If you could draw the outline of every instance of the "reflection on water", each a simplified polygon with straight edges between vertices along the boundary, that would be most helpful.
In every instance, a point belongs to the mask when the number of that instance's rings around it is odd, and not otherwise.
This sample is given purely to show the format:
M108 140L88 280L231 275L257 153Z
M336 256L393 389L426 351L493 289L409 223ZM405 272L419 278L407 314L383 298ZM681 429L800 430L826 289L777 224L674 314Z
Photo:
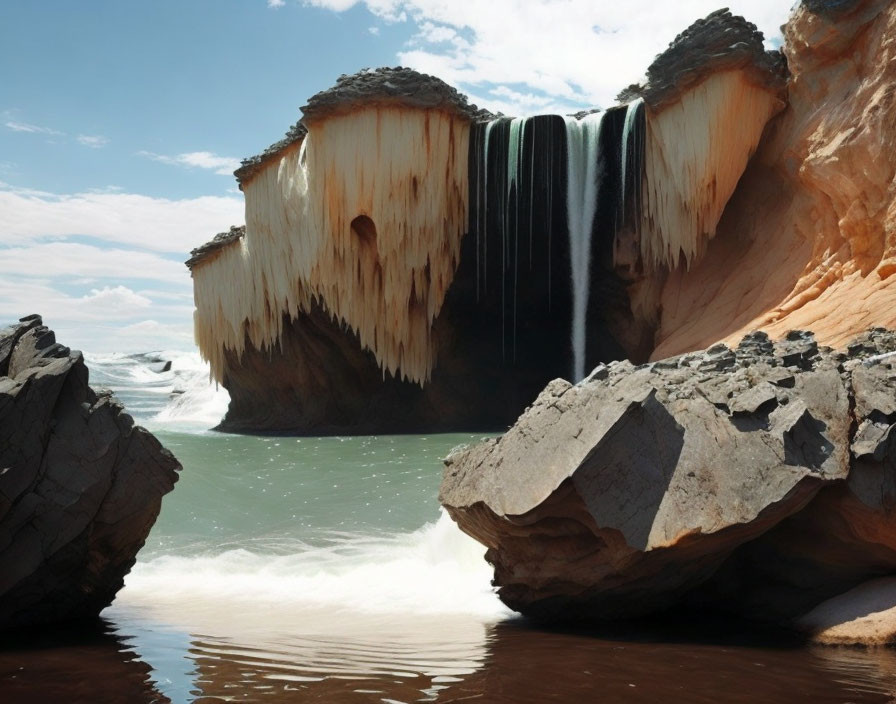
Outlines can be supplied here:
M169 702L155 686L151 665L143 661L121 640L101 625L94 628L76 628L43 633L8 633L0 637L0 701L12 704L44 704L68 702L74 704L126 702Z
M336 608L310 608L297 605L279 607L233 602L223 609L213 603L194 605L190 612L153 609L155 616L183 623L184 630L176 635L128 606L110 609L110 628L120 642L153 668L150 674L157 689L174 701L189 701L197 696L234 697L247 701L277 695L276 701L307 701L301 697L339 694L339 698L322 701L369 701L374 692L398 701L433 701L446 684L478 671L486 655L487 626L480 617L464 613L455 616L389 613L369 613Z
M152 673L158 688L174 701L184 701L199 694L223 698L237 696L242 700L306 701L316 698L326 701L379 701L384 697L399 701L436 701L438 693L444 686L476 671L482 664L485 632L483 625L469 622L459 628L446 622L424 622L408 632L380 631L370 628L370 632L353 637L309 631L290 636L284 633L266 635L246 633L242 639L209 635L193 636L188 650L182 651L182 658L192 664L191 681L176 680L159 668ZM152 639L154 631L152 627L123 638L142 656L143 636ZM363 624L365 630L374 624Z
M171 630L158 623L123 617L100 632L7 638L0 649L0 702L207 702L230 701L287 702L476 702L519 704L553 701L576 702L893 702L896 695L896 651L885 649L806 648L769 638L741 636L739 644L705 633L685 639L644 632L628 632L624 639L606 635L542 631L520 619L484 624L471 618L393 617L319 611L290 613L276 630L263 613L255 623L249 614L221 614L220 622L191 632Z

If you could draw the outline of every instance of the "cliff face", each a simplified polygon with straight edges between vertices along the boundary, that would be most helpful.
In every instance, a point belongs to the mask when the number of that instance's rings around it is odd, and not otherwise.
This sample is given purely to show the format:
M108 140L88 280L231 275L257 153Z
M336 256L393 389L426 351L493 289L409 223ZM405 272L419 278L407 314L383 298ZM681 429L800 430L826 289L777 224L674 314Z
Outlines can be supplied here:
M839 346L871 325L896 326L896 185L896 67L896 7L882 0L816 1L800 5L786 27L783 52L766 52L756 27L726 11L716 12L684 31L648 68L646 85L628 87L619 96L626 104L578 116L495 117L477 109L440 80L405 69L380 69L341 77L335 87L311 98L301 121L278 143L236 171L246 198L246 223L197 250L189 262L194 279L196 342L232 398L222 429L309 432L369 432L501 427L511 422L543 385L556 376L578 381L597 363L625 357L640 362L739 339L748 330L761 329L778 339L794 328L812 329L821 343Z
M342 77L334 88L311 99L299 124L280 141L236 172L245 195L247 223L198 249L188 263L194 277L196 338L215 375L229 390L232 402L222 429L309 432L370 432L500 427L509 423L547 381L560 375L578 380L596 363L630 354L649 355L652 329L635 324L626 289L645 278L655 282L666 268L697 260L715 234L719 217L769 118L783 108L783 70L780 59L766 53L754 26L722 10L688 28L650 68L648 85L628 88L629 103L596 114L499 119L478 110L442 81L404 69L381 69Z
M719 340L736 341L748 330L760 328L777 338L792 329L812 329L820 342L838 347L871 325L896 326L896 288L891 277L896 271L896 81L896 6L889 2L870 0L846 3L804 3L786 26L784 50L791 74L786 110L769 124L758 151L743 176L719 224L718 233L696 266L674 268L660 288L655 281L639 295L645 323L653 313L656 325L653 359L707 346Z
M81 354L59 344L38 316L30 316L14 326L0 330L0 604L0 629L95 618L110 603L119 589L160 510L162 496L172 490L180 465L147 430L135 426L130 416L109 396L96 394L88 385L88 371Z

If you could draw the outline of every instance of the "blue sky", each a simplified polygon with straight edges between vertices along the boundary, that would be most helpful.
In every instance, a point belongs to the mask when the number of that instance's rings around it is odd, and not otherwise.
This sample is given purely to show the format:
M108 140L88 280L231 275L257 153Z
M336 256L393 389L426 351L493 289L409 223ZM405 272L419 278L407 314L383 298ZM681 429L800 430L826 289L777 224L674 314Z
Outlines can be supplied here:
M299 107L313 94L332 85L339 75L368 67L403 64L439 76L468 94L473 102L510 114L564 111L609 104L618 89L640 78L653 56L692 21L719 7L713 0L683 0L668 9L651 0L629 0L625 3L590 0L496 0L472 2L437 0L93 0L0 1L0 324L39 311L64 344L94 352L192 348L192 288L184 262L189 250L243 219L242 198L230 173L240 160L274 142L300 117ZM741 0L726 4L760 26L773 41L791 6L779 0Z

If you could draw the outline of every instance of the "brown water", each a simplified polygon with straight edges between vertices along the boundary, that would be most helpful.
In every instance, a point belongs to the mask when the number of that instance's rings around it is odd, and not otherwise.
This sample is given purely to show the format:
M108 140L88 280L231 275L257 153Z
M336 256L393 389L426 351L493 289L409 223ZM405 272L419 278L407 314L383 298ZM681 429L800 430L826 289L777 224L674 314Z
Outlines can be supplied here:
M0 648L0 702L244 702L493 702L498 703L557 702L893 702L896 697L896 655L893 651L804 647L756 637L733 639L687 638L630 633L627 639L583 633L548 632L518 621L476 626L471 623L420 619L412 629L409 623L390 628L387 620L378 624L380 631L349 635L356 628L346 621L336 628L346 634L316 633L314 628L281 633L245 630L241 638L195 634L169 634L170 643L156 633L155 658L140 641L139 626L86 633L20 637ZM377 624L361 623L361 632Z

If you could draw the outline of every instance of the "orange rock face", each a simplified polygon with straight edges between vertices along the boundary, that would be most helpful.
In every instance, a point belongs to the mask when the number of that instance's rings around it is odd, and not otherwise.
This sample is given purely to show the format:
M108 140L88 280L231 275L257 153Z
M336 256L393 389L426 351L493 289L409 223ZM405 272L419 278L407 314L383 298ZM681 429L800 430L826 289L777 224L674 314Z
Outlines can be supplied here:
M657 300L645 306L633 292L633 306L659 310L653 360L708 346L719 340L736 342L749 330L762 329L777 338L794 329L811 329L820 343L839 347L870 325L896 327L896 94L896 4L879 0L866 0L849 13L835 19L816 14L801 5L785 28L785 50L791 74L787 109L769 124L758 150L731 199L704 257L688 270L682 266L668 274Z

